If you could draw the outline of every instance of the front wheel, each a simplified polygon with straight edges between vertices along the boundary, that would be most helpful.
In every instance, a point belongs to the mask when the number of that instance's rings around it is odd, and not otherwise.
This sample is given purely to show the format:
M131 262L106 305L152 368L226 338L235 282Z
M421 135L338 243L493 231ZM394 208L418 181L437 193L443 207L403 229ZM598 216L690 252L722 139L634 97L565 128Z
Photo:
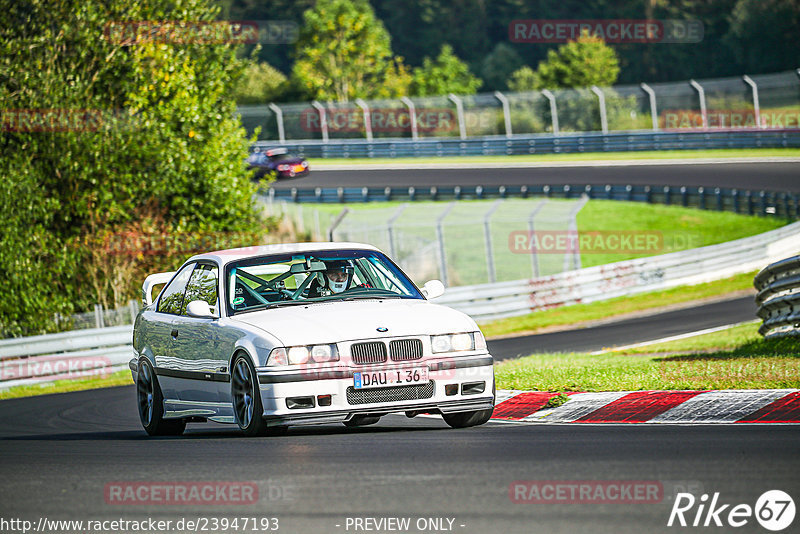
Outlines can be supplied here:
M250 360L245 355L240 355L236 359L232 367L231 382L233 406L236 422L246 436L258 436L283 434L288 430L286 426L276 427L269 427L263 417L263 407L256 372Z
M137 375L137 401L140 420L146 432L151 436L160 435L181 435L185 429L186 422L182 420L164 420L163 396L153 368L148 360L142 359L139 363Z
M483 410L480 410L468 412L460 412L447 414L443 414L442 416L445 422L452 428L465 428L484 424L489 420L493 412L493 409L487 409Z

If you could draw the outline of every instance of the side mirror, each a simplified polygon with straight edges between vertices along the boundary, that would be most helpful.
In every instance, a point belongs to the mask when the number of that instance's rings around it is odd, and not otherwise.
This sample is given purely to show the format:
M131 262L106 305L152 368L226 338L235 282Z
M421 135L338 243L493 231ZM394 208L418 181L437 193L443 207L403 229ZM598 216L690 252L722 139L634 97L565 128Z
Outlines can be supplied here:
M212 312L210 307L208 303L204 301L200 300L196 300L191 302L187 305L186 312L188 316L198 318L204 318L213 319L217 316Z
M444 284L438 280L430 280L424 284L424 285L421 289L422 294L428 299L433 299L438 297L444 294L445 288Z

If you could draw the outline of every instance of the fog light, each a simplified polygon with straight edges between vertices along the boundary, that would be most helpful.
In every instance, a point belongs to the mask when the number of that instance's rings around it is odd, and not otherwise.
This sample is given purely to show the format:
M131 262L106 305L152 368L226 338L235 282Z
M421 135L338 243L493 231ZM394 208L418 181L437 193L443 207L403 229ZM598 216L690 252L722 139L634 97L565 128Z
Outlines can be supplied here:
M446 396L452 396L457 394L459 388L458 384L447 384L445 387L445 392Z
M462 384L462 388L461 389L462 395L467 395L483 393L485 390L485 382L481 381L481 382L466 383Z
M287 408L292 409L306 409L315 407L314 397L312 396L310 397L301 397L287 398L286 401Z
M331 406L332 402L332 396L330 395L321 395L317 397L317 402L319 406Z

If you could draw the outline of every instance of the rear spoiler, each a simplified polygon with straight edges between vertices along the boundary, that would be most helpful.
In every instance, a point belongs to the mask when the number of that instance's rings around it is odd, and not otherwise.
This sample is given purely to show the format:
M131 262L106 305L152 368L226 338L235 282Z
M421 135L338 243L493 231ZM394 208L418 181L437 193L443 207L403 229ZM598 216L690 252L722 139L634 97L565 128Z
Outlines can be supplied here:
M152 289L155 285L168 283L177 272L164 272L162 273L157 273L149 275L145 280L142 287L142 301L144 306L149 306L153 303Z

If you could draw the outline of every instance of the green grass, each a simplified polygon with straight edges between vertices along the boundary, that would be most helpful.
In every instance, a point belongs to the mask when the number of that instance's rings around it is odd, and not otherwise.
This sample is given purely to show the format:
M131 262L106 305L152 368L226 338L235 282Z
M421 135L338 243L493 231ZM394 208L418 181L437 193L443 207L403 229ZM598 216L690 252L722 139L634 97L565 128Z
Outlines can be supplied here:
M530 332L556 326L570 325L588 321L594 321L635 312L714 297L738 291L752 289L755 271L704 284L676 287L671 289L617 298L585 304L577 304L554 309L534 312L526 315L488 322L481 324L481 329L487 338L522 332Z
M763 149L724 149L702 150L664 151L619 152L604 152L526 155L429 157L389 158L320 158L313 160L325 165L338 165L349 166L363 164L383 164L413 161L417 160L436 163L510 163L533 162L537 163L604 160L605 161L623 160L682 159L732 158L751 157L795 157L800 156L800 149L788 148L767 148Z
M661 343L613 351L614 354L622 355L645 354L664 354L686 352L694 352L733 349L762 339L757 330L761 323L759 319L750 322L715 332Z
M655 237L656 241L651 254L621 253L605 253L602 249L591 252L582 252L581 261L583 268L657 254L662 254L730 241L765 232L782 226L786 223L783 219L740 215L729 212L708 211L683 207L608 200L590 200L577 215L578 232L617 232L621 231L648 232L640 235Z
M722 332L697 337L690 345L696 350L703 348L704 352L681 352L667 355L654 353L633 355L609 354L593 355L581 353L538 354L497 364L495 370L498 389L536 390L558 392L577 391L694 390L719 389L773 389L800 388L800 340L795 338L763 339L754 333L758 325L751 324L731 329L729 340ZM676 350L685 345L686 339L666 344L646 348L652 351L663 351L666 345ZM721 346L714 350L713 345Z
M0 399L6 399L65 392L77 391L132 384L131 373L127 370L123 370L112 374L107 377L102 377L72 380L61 380L50 383L16 386L0 392Z

